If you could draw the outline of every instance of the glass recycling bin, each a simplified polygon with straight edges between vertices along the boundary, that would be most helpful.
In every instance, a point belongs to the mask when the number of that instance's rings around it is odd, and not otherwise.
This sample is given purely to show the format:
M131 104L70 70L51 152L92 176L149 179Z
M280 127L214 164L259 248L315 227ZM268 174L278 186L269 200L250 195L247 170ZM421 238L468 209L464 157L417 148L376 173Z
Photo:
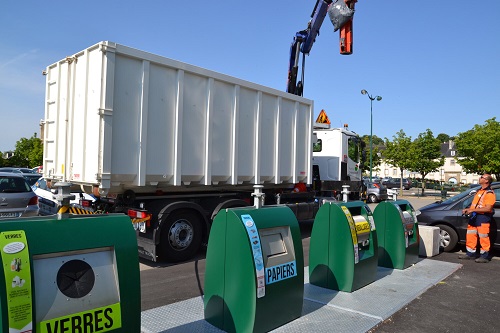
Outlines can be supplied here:
M0 332L34 332L38 333L71 332L139 332L141 310L139 265L136 236L129 217L120 213L107 215L76 216L60 219L54 216L9 219L0 221L0 242L2 271L0 275Z
M366 204L360 201L343 203L331 202L322 205L315 218L310 240L309 263L309 279L311 284L330 289L351 292L360 288L374 281L376 276L378 257L377 235L371 210Z
M373 215L377 229L379 249L379 255L378 264L383 267L399 269L404 269L418 262L419 246L419 237L417 220L415 212L411 204L405 200L398 200L396 201L387 201L381 202L375 207Z
M259 209L252 207L227 209L219 212L214 220L210 234L206 258L204 309L205 320L226 332L267 332L283 325L301 316L303 301L304 279L304 266L301 236L297 219L291 210L284 206L265 206Z

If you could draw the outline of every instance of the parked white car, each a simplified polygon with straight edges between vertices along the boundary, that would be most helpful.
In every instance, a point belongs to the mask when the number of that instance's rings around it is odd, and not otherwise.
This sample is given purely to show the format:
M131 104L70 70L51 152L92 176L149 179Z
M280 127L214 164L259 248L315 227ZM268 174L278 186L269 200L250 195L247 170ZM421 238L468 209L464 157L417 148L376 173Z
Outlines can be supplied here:
M32 187L33 190L38 197L39 215L50 215L57 214L60 207L55 197L57 193L57 189L51 189L47 186L47 182L44 178L40 178ZM80 207L80 199L95 201L94 197L81 191L74 191L74 190L70 193L76 197L70 201L70 205Z

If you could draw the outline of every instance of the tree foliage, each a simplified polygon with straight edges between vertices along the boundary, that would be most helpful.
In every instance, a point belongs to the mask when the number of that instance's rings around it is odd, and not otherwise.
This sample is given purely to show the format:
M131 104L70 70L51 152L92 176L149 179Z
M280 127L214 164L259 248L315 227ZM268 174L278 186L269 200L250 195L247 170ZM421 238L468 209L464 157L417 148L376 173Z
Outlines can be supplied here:
M438 139L440 143L444 143L447 142L452 138L449 135L444 133L441 133L437 135L436 139Z
M361 170L364 174L364 172L369 172L370 168L370 136L368 135L361 136L362 143L361 147L362 151L361 156ZM372 167L375 171L379 165L380 166L381 159L380 156L380 150L379 146L383 145L384 141L380 138L373 134L372 139Z
M458 162L466 172L479 174L484 173L495 175L496 180L500 180L500 124L495 117L486 120L484 125L476 125L470 130L458 134L455 141L459 157Z
M43 160L43 148L42 143L35 133L30 139L22 138L16 142L16 147L14 152L14 156L7 160L3 160L3 164L7 166L12 166L25 167L32 168L41 165Z
M431 130L427 129L425 133L420 133L411 146L410 152L411 160L409 164L409 169L421 174L423 181L429 173L437 171L440 167L444 165L444 158L441 154L440 147L440 141L434 137ZM422 192L425 188L425 182L422 182Z
M413 159L411 154L411 150L412 144L411 137L407 137L404 131L401 129L393 138L392 142L385 138L385 146L386 148L383 153L383 158L387 164L389 164L400 169L401 178L405 169L409 169L412 165ZM402 188L402 181L401 186Z

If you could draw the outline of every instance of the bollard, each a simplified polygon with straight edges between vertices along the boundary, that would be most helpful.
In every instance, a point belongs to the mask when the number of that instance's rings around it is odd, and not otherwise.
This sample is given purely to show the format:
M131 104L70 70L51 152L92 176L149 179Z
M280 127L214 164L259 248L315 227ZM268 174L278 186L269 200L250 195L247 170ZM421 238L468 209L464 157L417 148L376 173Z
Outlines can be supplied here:
M70 203L71 200L75 199L75 196L70 193L72 184L67 182L58 182L53 186L58 189L57 194L53 196L57 201L60 207L57 214L58 221L69 217L69 213Z
M393 201L397 201L398 192L396 191L394 191L393 194Z
M348 202L348 196L350 192L349 191L350 186L348 185L343 185L342 187L343 189L341 193L343 194L343 202Z
M250 194L254 197L254 205L257 209L262 207L263 205L265 195L262 191L262 190L264 186L262 185L254 185L254 193Z

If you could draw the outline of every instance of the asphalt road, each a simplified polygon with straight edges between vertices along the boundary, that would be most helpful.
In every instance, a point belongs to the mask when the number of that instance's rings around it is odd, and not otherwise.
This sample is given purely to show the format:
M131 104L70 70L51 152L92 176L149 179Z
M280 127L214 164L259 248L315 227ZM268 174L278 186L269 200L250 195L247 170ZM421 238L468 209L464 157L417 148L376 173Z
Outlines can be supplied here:
M487 264L478 264L473 261L465 261L457 259L459 252L441 253L431 259L459 263L464 266L438 284L427 291L384 322L374 328L369 332L385 332L389 333L398 332L496 332L496 319L500 313L500 284L497 277L500 276L500 251L495 251L491 262ZM141 307L142 311L189 299L203 294L205 271L205 253L201 250L199 255L191 261L179 264L153 263L141 260L140 266L141 286ZM312 228L312 222L302 222L300 225L304 255L305 266L308 266L308 259L310 235ZM400 198L410 201L415 210L436 200L436 197L416 197L408 195ZM369 204L370 208L374 209L377 204Z

